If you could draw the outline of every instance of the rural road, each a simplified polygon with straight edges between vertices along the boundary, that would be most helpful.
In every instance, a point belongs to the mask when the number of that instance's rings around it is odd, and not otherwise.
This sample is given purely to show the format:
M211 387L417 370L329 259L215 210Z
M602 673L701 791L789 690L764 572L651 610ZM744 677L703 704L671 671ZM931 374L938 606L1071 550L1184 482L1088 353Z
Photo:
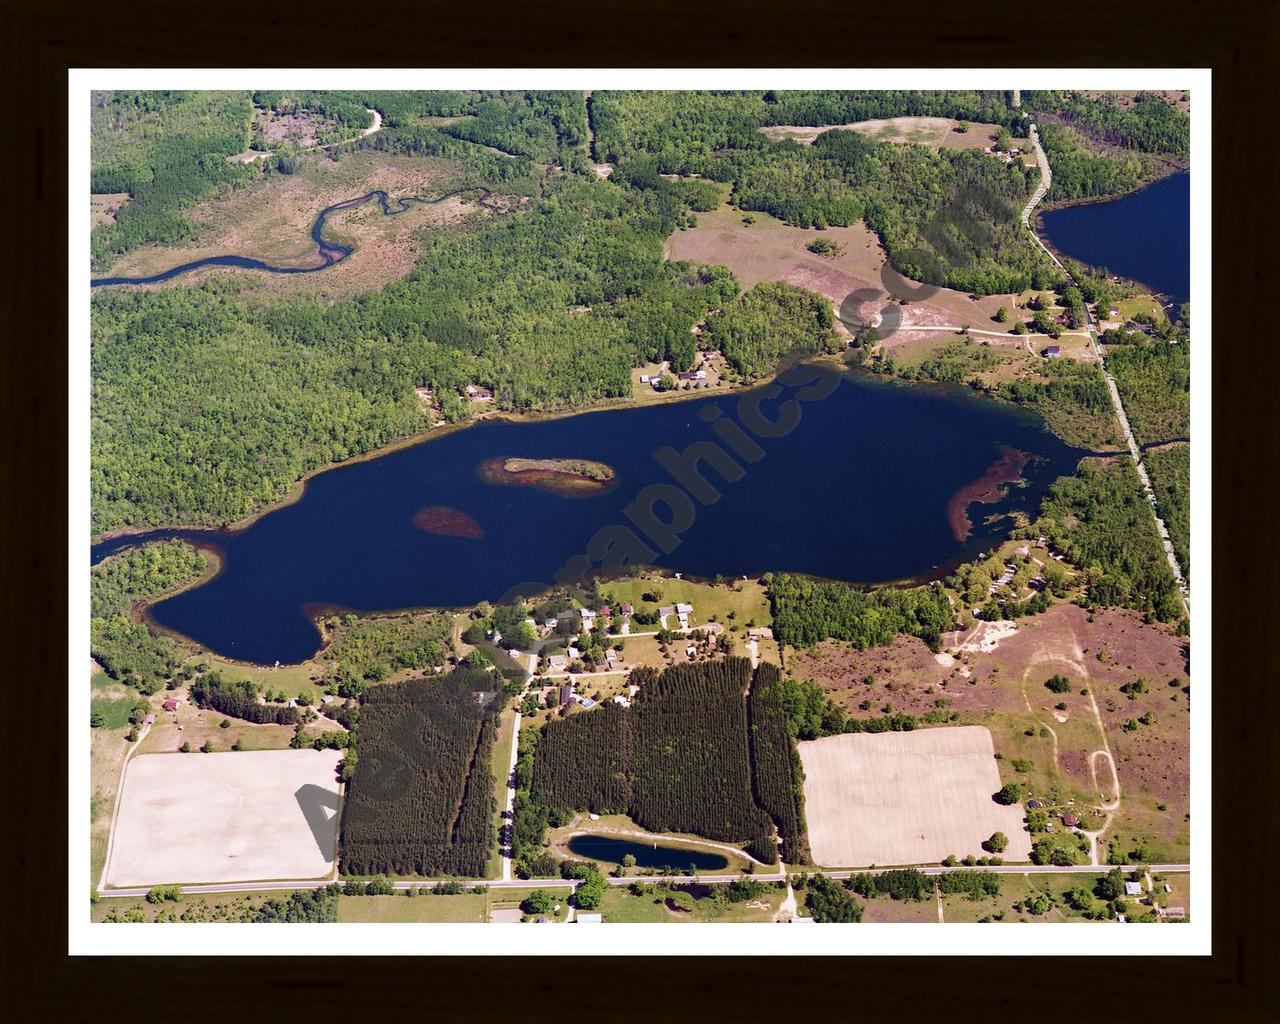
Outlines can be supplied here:
M1066 867L1020 864L968 868L960 865L953 867L929 866L918 869L925 875L937 875L949 872L972 870L1014 875L1055 874L1095 874L1111 870L1109 865L1077 865ZM245 892L285 891L320 888L329 884L332 880L303 880L180 886L183 895L196 895ZM618 878L606 876L607 883L614 886L628 885L633 882L691 883L696 882L722 884L749 877L757 881L786 881L789 876L781 873L769 874L743 874L659 876L655 875ZM474 879L471 884L485 885L492 889L530 889L551 885L576 887L578 880L548 879L528 879L494 880ZM876 874L889 869L885 867L833 870L811 869L808 874L821 873L830 878L844 879L863 872ZM149 890L145 888L98 890L99 897L143 897ZM1190 864L1148 864L1150 871L1162 873L1187 873L1192 869ZM413 888L430 888L440 884L438 880L392 882L397 892Z
M1092 311L1085 304L1088 334L1098 365L1102 368L1115 414L1121 426L1123 435L1136 469L1146 498L1151 507L1160 539L1180 592L1184 613L1189 615L1189 588L1170 539L1167 527L1158 511L1156 498L1114 379L1107 369L1105 358L1097 339L1097 326ZM1034 123L1028 128L1041 174L1041 183L1023 211L1022 220L1036 244L1074 284L1074 278L1057 257L1044 243L1030 226L1029 215L1047 192L1051 184L1051 172Z

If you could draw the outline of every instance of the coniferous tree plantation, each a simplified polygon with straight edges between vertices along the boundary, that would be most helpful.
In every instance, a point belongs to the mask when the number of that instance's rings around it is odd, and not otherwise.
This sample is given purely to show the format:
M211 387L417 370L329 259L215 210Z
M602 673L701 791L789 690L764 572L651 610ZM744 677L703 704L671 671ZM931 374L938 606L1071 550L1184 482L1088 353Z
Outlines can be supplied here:
M643 668L632 671L631 682L641 687L630 709L609 704L600 709L548 722L537 744L530 787L532 800L559 815L572 810L628 814L643 828L657 832L684 832L744 845L748 853L767 864L776 861L775 824L783 838L787 860L801 862L808 848L797 789L797 764L785 729L780 727L767 691L756 710L763 726L749 722L747 691L753 680L749 660L730 657L722 661L674 666L661 673ZM769 687L777 676L761 668L756 679Z
M446 676L372 687L363 696L355 743L356 765L343 806L340 857L343 872L354 875L385 874L483 876L495 840L493 821L496 808L490 762L497 729L497 712L480 695L502 689L495 678L484 670L458 668Z

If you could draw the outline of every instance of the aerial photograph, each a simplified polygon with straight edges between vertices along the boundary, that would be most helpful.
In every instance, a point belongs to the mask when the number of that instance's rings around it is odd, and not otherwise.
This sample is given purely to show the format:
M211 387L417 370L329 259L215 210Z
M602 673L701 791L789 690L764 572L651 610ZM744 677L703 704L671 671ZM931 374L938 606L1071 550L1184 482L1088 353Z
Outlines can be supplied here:
M73 877L72 915L93 929L113 923L722 924L1107 924L1189 925L1191 904L1191 89L770 89L746 90L86 90L90 225L86 307L88 526L74 564L88 570L87 648L71 667L72 747L88 748L87 878ZM84 176L71 175L73 212L84 212Z

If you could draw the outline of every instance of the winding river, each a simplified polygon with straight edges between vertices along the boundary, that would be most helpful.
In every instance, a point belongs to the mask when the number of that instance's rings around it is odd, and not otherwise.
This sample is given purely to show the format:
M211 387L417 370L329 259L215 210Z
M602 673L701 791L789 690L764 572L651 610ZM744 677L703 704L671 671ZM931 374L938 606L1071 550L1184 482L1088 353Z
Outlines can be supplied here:
M377 190L328 206L319 213L310 231L311 238L316 244L319 263L312 266L279 266L254 258L236 255L221 255L188 262L150 276L134 277L121 276L91 279L91 287L122 285L144 285L162 282L190 272L208 267L223 266L264 271L277 274L307 274L324 270L344 260L354 251L354 247L341 244L324 238L324 227L330 214L350 209L376 199L384 216L394 216L405 212L414 204L435 205L458 196L476 196L483 205L492 192L479 186L451 191L435 198L411 197L391 200L385 191Z

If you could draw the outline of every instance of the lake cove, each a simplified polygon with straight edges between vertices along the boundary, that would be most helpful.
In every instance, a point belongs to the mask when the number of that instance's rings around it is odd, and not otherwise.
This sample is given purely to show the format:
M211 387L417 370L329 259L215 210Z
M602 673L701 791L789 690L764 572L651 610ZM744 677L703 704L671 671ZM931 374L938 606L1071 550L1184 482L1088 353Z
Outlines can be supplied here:
M179 536L218 547L224 569L210 581L152 606L151 619L225 657L262 664L300 662L315 653L322 639L311 617L333 609L368 613L414 607L458 607L499 599L518 586L528 593L602 569L624 573L623 557L701 578L791 571L861 583L937 577L1006 536L1012 510L1034 513L1049 482L1072 471L1082 453L1063 444L1029 413L958 388L894 383L824 364L795 367L764 388L715 397L527 422L489 421L309 479L301 499L263 516L242 531L163 530L102 541L92 551L93 561L151 538ZM616 473L608 489L596 494L565 494L534 486L494 486L477 472L487 460L523 458L603 462ZM985 502L972 506L969 534L958 540L954 496L967 486ZM1008 466L1010 449L1027 457L1018 480L992 493L993 463Z
M1178 172L1137 191L1114 200L1070 206L1042 213L1043 236L1060 252L1089 265L1108 269L1113 274L1140 282L1177 303L1188 301L1190 284L1190 172Z

